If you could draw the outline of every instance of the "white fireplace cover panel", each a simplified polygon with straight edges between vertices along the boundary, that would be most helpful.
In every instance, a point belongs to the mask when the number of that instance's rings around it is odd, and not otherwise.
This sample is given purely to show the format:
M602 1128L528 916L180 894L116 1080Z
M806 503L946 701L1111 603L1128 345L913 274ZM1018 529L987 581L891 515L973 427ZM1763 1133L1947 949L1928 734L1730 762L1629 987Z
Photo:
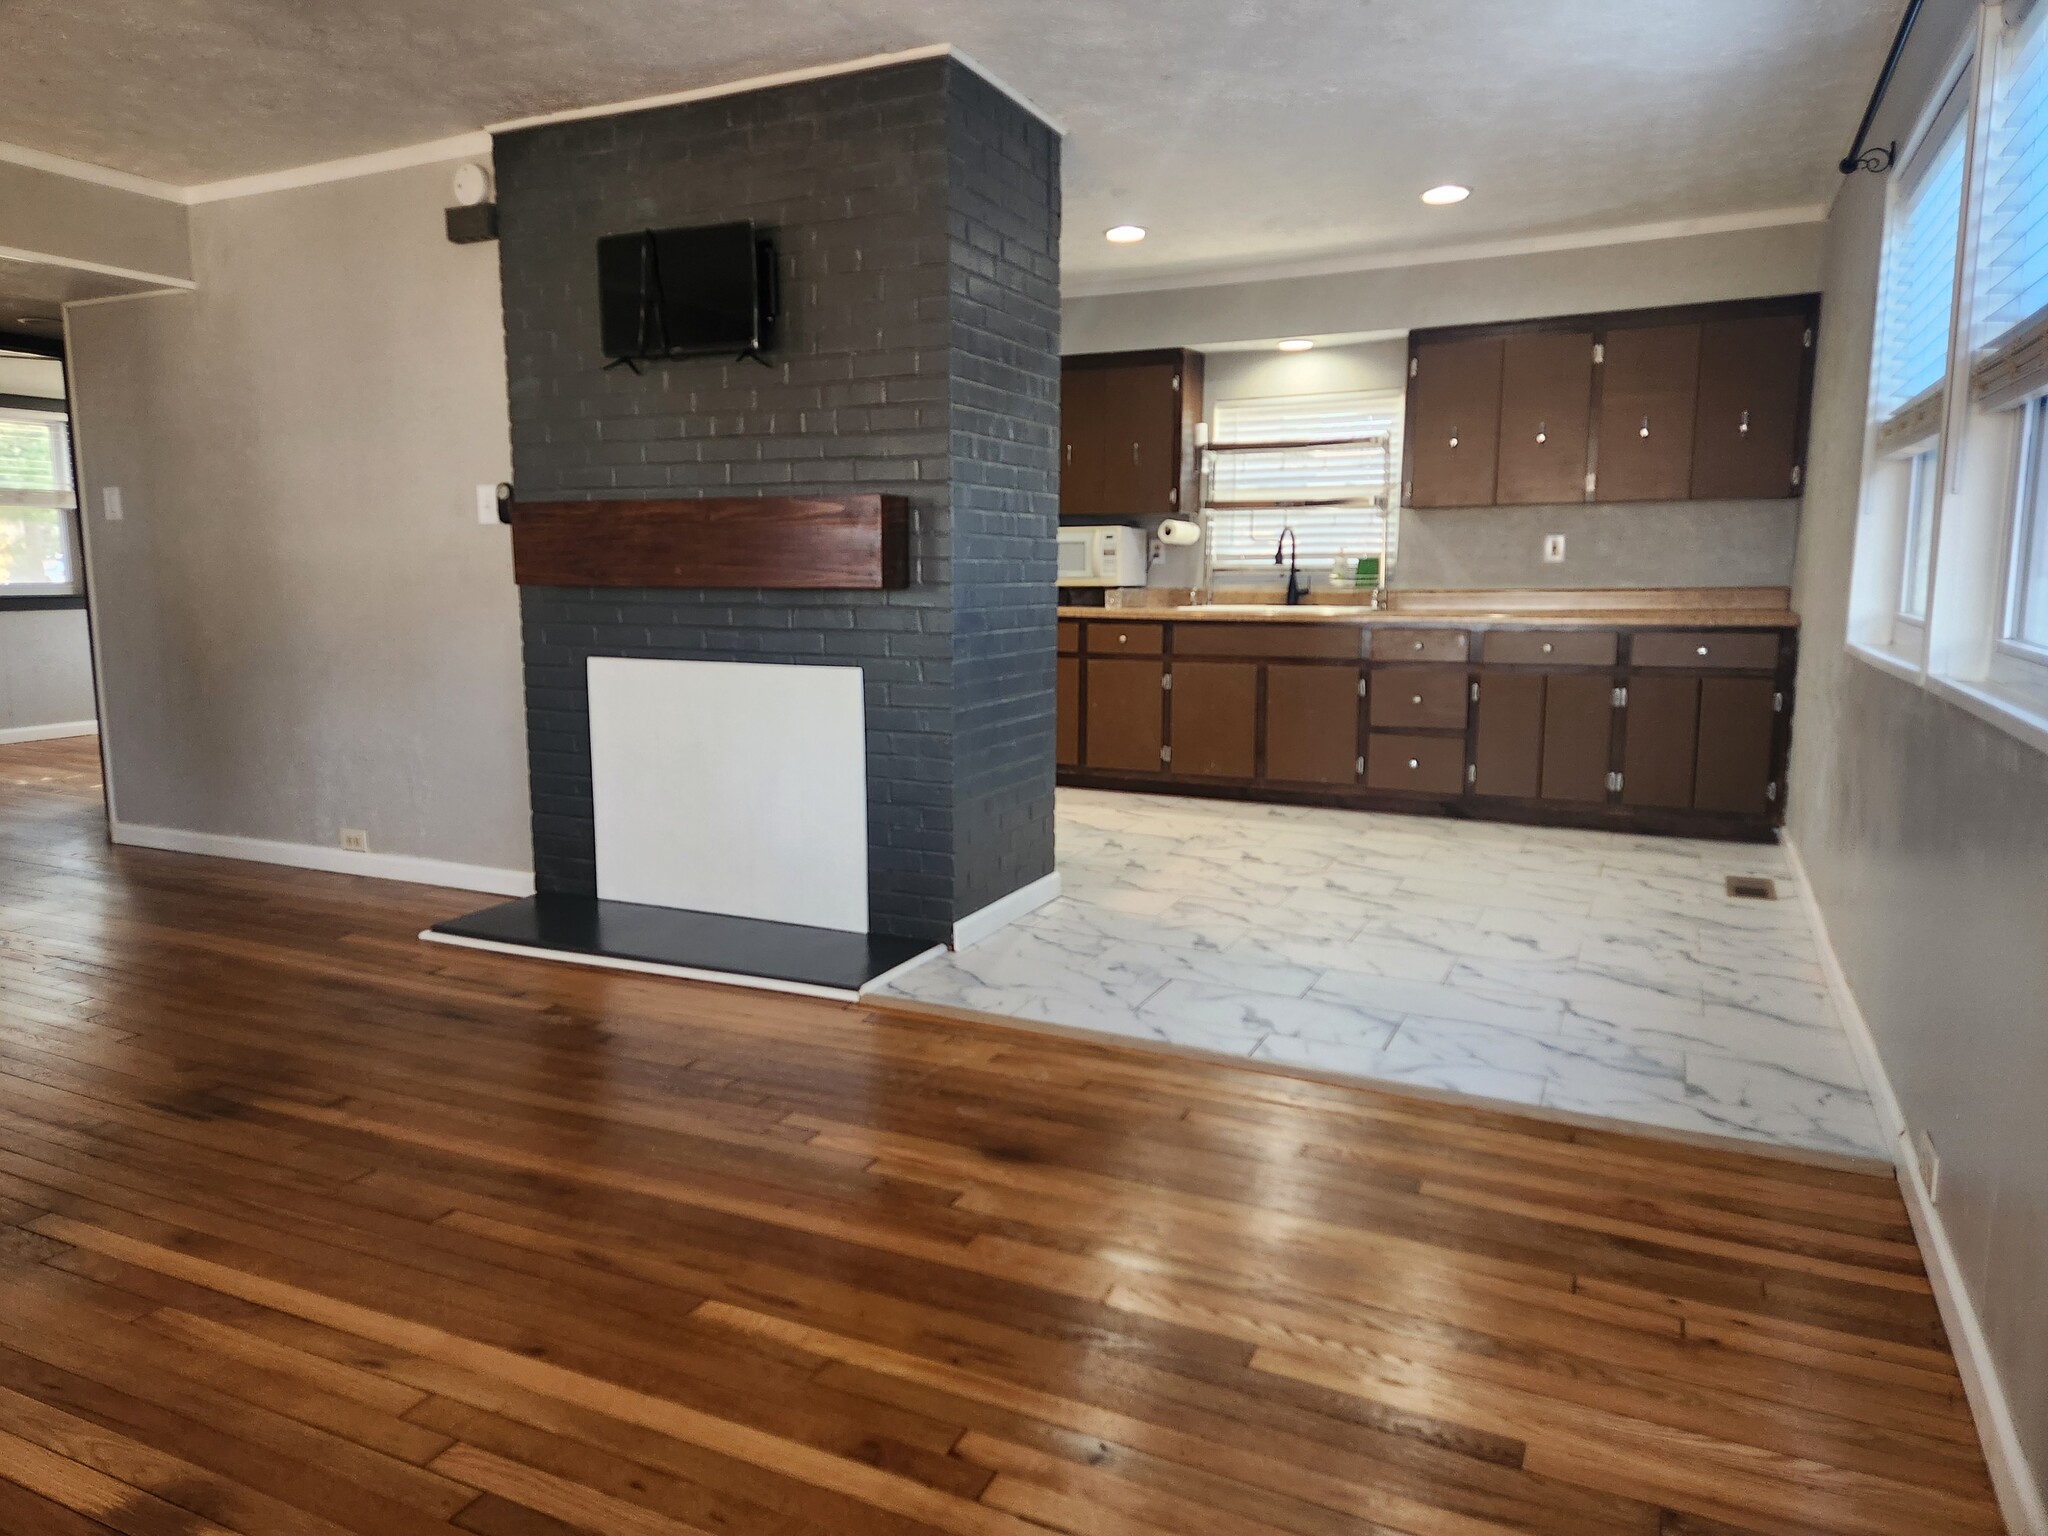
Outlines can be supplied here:
M598 893L600 898L865 933L868 929L868 852L863 675L861 668L591 657L588 678Z

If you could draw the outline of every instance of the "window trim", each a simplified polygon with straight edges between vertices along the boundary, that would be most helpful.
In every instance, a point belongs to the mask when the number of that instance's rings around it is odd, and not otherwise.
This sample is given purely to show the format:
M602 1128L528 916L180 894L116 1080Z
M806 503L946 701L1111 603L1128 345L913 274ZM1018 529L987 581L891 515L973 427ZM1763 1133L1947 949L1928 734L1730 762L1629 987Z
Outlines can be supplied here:
M0 421L55 421L63 426L62 440L66 458L64 469L71 484L68 492L44 496L10 491L0 492L0 514L12 509L49 510L59 513L70 578L68 582L19 582L0 585L0 599L13 609L43 599L83 600L85 555L75 451L70 414L67 401L53 400L44 406L0 405Z

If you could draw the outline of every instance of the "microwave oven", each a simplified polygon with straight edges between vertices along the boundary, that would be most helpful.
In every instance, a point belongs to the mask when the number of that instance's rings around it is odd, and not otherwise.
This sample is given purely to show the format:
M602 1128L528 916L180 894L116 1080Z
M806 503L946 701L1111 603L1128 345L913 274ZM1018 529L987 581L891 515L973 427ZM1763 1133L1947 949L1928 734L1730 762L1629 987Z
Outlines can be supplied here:
M1094 526L1090 527L1061 527L1058 531L1058 585L1113 587L1145 585L1145 539L1140 529L1127 526Z

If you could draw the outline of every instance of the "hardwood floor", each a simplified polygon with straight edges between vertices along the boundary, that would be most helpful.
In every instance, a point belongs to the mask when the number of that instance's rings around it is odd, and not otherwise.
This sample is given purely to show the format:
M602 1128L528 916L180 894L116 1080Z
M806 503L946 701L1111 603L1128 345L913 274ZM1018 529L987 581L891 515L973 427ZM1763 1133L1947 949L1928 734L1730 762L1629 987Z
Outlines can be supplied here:
M475 898L343 877L104 847L89 742L0 749L0 1531L130 1533L822 1536L1337 1536L1805 1536L1999 1531L1978 1444L1896 1188L1888 1176L1602 1131L1056 1037L429 948L412 935Z

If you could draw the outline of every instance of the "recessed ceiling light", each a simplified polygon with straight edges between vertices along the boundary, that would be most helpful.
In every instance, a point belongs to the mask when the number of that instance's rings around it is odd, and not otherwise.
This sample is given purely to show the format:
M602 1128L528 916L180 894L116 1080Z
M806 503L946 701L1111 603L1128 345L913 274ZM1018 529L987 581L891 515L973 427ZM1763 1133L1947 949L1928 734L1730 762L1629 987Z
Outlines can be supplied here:
M1105 237L1109 242L1119 244L1133 244L1145 239L1147 232L1143 227L1130 224L1122 224L1106 230Z
M1305 352L1312 349L1316 345L1312 339L1303 338L1292 338L1278 342L1278 350L1285 352Z
M1432 188L1421 195L1422 201L1431 206L1446 206L1459 203L1467 199L1472 193L1469 187L1453 184L1446 184Z

